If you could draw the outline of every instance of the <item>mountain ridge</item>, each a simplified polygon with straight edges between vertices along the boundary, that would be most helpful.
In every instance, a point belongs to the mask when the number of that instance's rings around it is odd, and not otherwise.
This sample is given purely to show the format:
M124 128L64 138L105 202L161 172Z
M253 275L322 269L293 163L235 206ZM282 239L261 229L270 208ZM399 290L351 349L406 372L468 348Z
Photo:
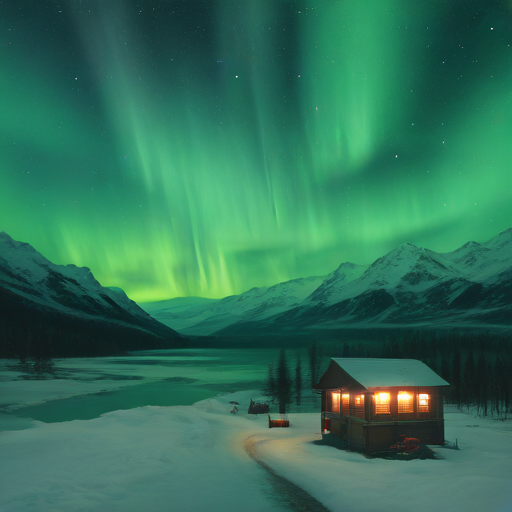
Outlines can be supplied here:
M72 265L65 266L53 264L29 244L13 240L6 232L0 232L0 304L2 313L0 327L4 342L0 346L0 356L45 354L53 356L96 355L136 349L165 348L183 344L184 338L172 329L158 322L127 297L123 290L103 287L94 277L89 268Z
M250 332L273 333L277 334L304 329L310 330L395 325L412 326L423 325L442 326L461 325L472 326L494 324L505 326L512 324L512 227L483 243L470 241L454 251L440 253L405 242L368 265L359 265L349 262L341 263L338 268L326 276L311 293L301 299L287 302L284 290L298 279L273 285L274 301L279 302L281 311L271 310L267 301L251 302L254 291L250 290L241 294L218 300L213 306L202 305L199 315L195 316L196 310L193 306L187 309L185 322L181 312L173 309L171 300L167 302L167 314L152 310L162 323L174 322L177 329L186 334L228 336L239 336ZM230 317L219 309L219 304L235 304L244 301L246 310Z

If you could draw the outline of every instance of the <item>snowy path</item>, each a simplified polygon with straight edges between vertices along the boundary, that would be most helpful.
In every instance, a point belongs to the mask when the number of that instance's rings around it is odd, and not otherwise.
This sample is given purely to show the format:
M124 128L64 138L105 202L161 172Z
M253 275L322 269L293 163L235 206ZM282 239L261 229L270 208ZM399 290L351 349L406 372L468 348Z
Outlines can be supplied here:
M292 510L299 512L330 512L325 506L316 499L301 488L294 484L289 480L278 474L267 464L261 458L258 452L258 443L263 443L266 441L255 441L254 436L250 436L246 441L245 448L250 457L258 463L268 474L273 487L284 502L289 504Z

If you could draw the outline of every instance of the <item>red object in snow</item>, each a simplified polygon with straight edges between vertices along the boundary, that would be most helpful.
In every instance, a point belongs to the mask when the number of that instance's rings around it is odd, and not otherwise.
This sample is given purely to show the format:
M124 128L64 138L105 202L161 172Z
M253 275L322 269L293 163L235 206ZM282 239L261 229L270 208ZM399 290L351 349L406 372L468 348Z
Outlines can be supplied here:
M276 419L272 420L268 414L269 426L269 428L279 427L283 428L285 427L289 427L289 420L283 419Z
M402 441L390 447L391 449L395 449L405 453L409 453L417 450L420 446L420 440L416 438L408 438L402 435Z

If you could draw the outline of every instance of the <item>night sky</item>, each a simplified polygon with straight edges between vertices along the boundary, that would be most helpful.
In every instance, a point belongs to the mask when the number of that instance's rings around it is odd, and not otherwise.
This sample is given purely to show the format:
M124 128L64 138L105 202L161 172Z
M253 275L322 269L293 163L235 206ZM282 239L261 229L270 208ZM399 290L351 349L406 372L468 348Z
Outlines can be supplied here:
M512 2L459 0L328 0L308 1L250 0L139 2L74 0L65 2L11 0L0 2L1 32L0 91L0 230L29 243L54 263L88 266L102 285L122 287L132 299L143 302L192 295L219 297L299 277L327 274L345 260L366 265L405 241L440 252L453 250L470 240L484 242L512 225Z

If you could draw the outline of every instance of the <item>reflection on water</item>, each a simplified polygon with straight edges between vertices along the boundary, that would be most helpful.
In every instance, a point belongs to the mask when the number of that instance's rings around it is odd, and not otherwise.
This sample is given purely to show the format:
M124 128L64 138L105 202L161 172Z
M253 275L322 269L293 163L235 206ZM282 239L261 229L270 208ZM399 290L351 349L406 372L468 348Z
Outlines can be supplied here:
M55 422L94 418L111 411L149 405L163 406L189 405L210 397L237 391L253 389L260 390L264 386L270 361L277 361L279 351L271 349L183 349L179 350L138 352L127 356L119 357L56 360L54 376L48 376L48 380L58 381L64 389L71 389L79 383L101 384L104 389L84 394L70 393L68 398L54 399L35 405L23 406L8 412L18 417L30 418L45 422ZM308 367L305 352L287 350L290 367L294 367L298 356L302 358L302 368ZM35 386L44 386L46 382L40 380L29 383ZM306 398L301 409L312 407ZM16 380L24 379L20 373Z

